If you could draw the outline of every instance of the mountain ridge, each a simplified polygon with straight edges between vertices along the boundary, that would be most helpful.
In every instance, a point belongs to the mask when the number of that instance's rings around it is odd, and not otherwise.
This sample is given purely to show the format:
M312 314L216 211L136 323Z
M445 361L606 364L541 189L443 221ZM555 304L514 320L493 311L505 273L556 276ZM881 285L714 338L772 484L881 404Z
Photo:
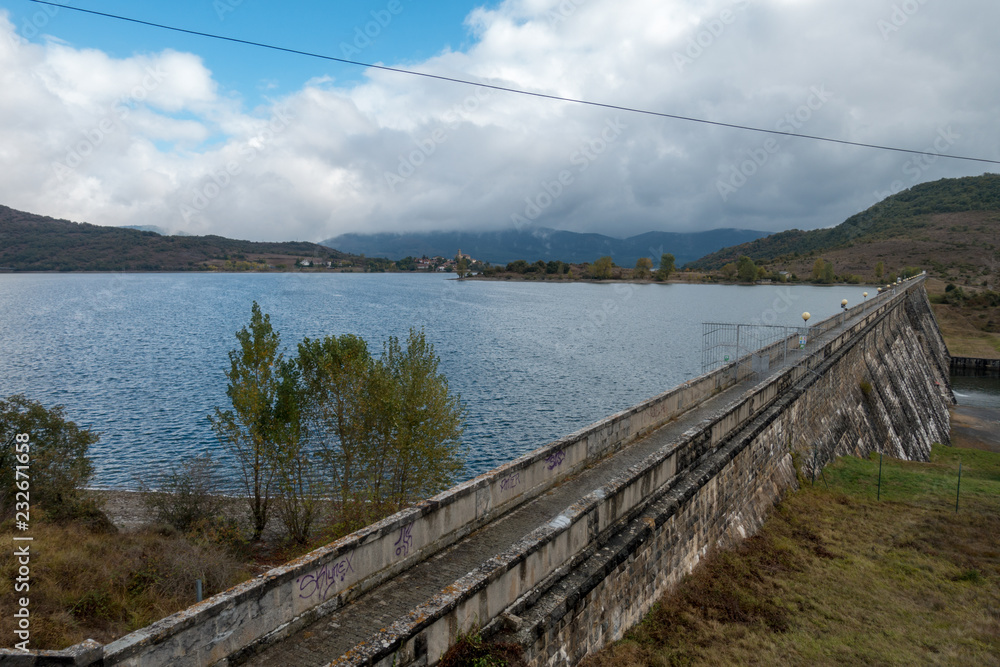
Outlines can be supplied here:
M748 241L766 236L767 232L727 228L697 232L650 232L622 239L595 233L584 233L542 228L527 230L512 229L481 232L450 231L398 233L344 234L325 240L320 244L354 254L385 257L396 260L408 257L435 256L452 257L460 250L476 259L496 264L505 264L521 259L531 262L539 260L556 260L572 263L592 262L602 256L611 256L619 266L633 266L639 257L649 257L658 262L661 254L672 253L679 264L695 260L734 241Z

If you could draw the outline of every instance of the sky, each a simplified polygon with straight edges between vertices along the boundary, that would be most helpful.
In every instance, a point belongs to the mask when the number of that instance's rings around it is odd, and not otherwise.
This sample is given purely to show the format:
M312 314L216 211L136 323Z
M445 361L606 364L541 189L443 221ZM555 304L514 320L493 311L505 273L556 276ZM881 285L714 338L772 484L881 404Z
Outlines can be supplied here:
M69 6L338 58L659 113L925 151L935 155L919 156L761 133L523 95L358 66L155 28L20 0L0 0L0 204L29 212L104 225L154 225L171 232L222 235L240 239L318 241L346 233L554 228L622 237L652 231L695 231L724 227L773 231L830 227L890 195L925 181L1000 171L1000 165L947 159L954 155L1000 160L999 2L984 0L509 0L489 2L390 0L342 2L235 0L175 0L171 3L71 0Z

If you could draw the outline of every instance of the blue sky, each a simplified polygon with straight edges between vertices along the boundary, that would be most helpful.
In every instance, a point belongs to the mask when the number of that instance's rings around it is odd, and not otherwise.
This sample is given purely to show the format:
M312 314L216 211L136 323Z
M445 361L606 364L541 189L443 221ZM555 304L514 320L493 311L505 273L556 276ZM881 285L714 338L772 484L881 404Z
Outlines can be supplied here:
M725 227L772 231L826 227L922 181L996 171L998 166L952 160L958 154L1000 161L1000 88L995 87L1000 6L995 0L566 0L498 0L488 3L403 0L339 3L214 0L138 3L104 0L72 0L74 6L281 46L539 92L731 123L928 151L923 157L767 135L546 100L362 68L134 25L19 0L0 2L0 204L44 215L108 225L155 225L168 230L260 240L323 240L343 233L431 230L563 229L623 236L651 231L688 231Z
M71 0L60 4L203 32L365 62L385 64L418 63L449 49L460 49L469 44L470 34L463 20L474 7L489 4L440 0L432 3L415 0L364 0L348 2L291 1L279 3L256 0L177 0L167 3ZM343 84L363 80L364 68L178 33L34 3L3 0L0 9L8 10L20 34L40 43L51 36L78 48L98 49L117 58L171 49L199 54L225 92L239 96L251 107L277 96L286 95L302 87L310 79L327 76Z

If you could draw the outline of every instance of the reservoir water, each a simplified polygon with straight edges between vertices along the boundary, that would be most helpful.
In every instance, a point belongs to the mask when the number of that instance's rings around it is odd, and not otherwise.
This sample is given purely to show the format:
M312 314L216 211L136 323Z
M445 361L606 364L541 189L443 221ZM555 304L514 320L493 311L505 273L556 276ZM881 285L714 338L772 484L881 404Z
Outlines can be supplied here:
M468 476L475 475L701 374L701 322L758 322L799 326L803 310L812 313L812 324L839 311L841 299L860 303L865 287L669 285L456 281L444 274L4 274L0 276L0 398L19 392L48 406L63 404L68 418L102 435L90 452L96 468L94 486L124 488L187 457L211 450L226 465L233 464L214 439L206 416L217 406L228 409L225 374L236 331L247 324L254 299L269 314L287 352L304 338L349 333L363 336L376 353L389 335L405 337L410 327L424 328L441 359L441 369L467 406Z
M950 379L954 395L959 405L983 408L995 408L1000 409L1000 377L994 376L952 375Z

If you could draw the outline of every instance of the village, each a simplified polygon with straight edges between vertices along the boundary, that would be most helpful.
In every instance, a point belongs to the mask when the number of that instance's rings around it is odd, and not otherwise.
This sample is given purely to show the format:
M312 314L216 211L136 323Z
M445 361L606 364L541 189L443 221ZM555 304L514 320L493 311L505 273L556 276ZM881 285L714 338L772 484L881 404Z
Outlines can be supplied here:
M419 258L407 257L397 261L387 260L383 258L366 258L361 254L360 262L356 259L325 260L309 259L298 259L295 263L296 268L311 269L333 269L343 271L378 271L455 272L461 269L466 270L484 266L482 262L459 250L453 258L447 258L440 256L429 257L425 255ZM459 266L464 259L464 267ZM272 265L267 268L277 268Z

